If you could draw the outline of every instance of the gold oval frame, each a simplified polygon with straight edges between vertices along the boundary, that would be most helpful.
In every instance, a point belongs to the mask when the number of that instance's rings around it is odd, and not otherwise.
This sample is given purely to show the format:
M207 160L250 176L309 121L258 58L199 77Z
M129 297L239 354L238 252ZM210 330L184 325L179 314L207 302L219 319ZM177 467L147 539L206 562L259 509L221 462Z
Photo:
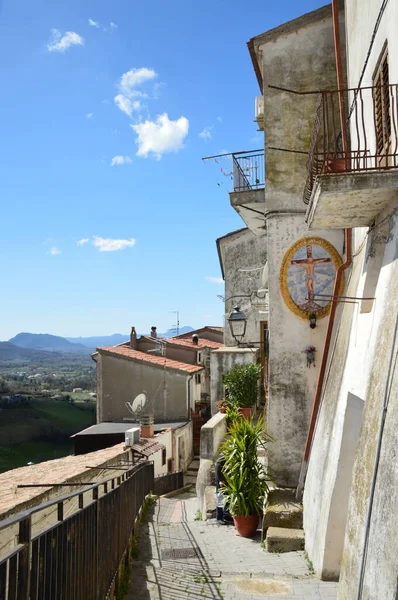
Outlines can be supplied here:
M287 282L288 269L291 261L295 253L304 246L312 244L320 246L326 250L332 259L336 271L342 265L342 260L339 254L333 245L325 239L314 236L299 239L291 246L284 255L280 271L280 285L281 293L285 303L291 312L300 318L308 320L309 316L309 312L300 309L293 300L290 294ZM331 305L331 300L322 310L316 312L316 318L323 318L329 314ZM344 289L344 273L342 276L338 295L341 295Z

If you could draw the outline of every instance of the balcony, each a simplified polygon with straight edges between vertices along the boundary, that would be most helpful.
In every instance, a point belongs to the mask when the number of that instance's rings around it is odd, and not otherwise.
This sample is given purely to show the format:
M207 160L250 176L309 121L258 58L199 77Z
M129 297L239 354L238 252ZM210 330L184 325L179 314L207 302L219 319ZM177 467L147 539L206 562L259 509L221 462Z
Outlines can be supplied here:
M238 213L252 232L256 234L263 233L264 220L265 184L265 173L264 150L255 150L253 151L236 153L232 154L232 168L233 192L230 192L230 201L231 205Z
M306 219L310 229L328 229L370 226L377 215L392 201L398 199L398 84L335 91L322 91L317 109L307 165L308 173L303 200L308 206ZM341 132L339 113L340 106L345 106L347 132ZM344 135L348 143L343 144Z

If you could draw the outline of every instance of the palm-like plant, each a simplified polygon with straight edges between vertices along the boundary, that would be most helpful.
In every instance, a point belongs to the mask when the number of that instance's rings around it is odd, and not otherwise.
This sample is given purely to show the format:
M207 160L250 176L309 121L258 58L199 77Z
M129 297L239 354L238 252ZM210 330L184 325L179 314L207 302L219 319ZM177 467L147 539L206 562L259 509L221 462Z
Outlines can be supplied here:
M223 472L225 480L222 491L229 505L230 512L235 516L243 516L260 515L263 505L264 497L268 490L268 483L270 479L258 457L258 447L265 447L266 442L272 439L265 433L263 420L260 418L255 424L253 420L239 419L234 421L221 448L224 458Z

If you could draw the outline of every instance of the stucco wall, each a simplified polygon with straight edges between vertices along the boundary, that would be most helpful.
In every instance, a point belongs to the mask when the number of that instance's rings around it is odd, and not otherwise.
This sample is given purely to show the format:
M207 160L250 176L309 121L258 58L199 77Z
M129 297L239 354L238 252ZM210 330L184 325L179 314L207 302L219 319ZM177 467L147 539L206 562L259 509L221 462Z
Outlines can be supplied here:
M212 415L214 415L219 411L215 403L224 396L223 382L222 378L224 374L230 371L236 364L257 363L259 355L259 350L252 348L238 348L221 348L211 352L211 407Z
M325 379L326 383L312 449L304 493L304 524L307 550L318 574L326 578L337 578L340 572L339 600L350 600L357 595L359 566L362 557L364 529L376 444L376 439L391 343L393 324L398 307L397 265L398 243L396 217L391 215L398 205L395 200L376 220L375 228L369 232L365 229L354 231L354 265L347 294L354 296L376 296L376 301L361 301L354 305L345 304L342 316L335 326L337 333L336 344L331 347L331 367ZM370 534L363 599L395 600L397 592L398 563L395 552L390 551L396 542L398 498L396 492L398 475L395 458L397 413L396 390L398 385L394 374L392 386ZM348 87L356 87L364 64L380 5L369 1L346 0L346 16L348 51ZM390 63L390 83L396 83L398 74L396 25L398 21L398 4L389 2L387 6L377 34L361 86L372 85L372 77L385 42L388 39ZM352 478L344 473L346 450L344 443L344 429L347 419L347 398L353 395L363 401L363 411L354 467L350 464ZM372 139L373 132L370 127L368 139ZM349 450L350 463L354 449Z
M280 283L280 271L283 258L286 252L295 241L309 234L301 215L279 215L268 219L267 226L269 281L269 362L268 431L275 440L268 449L269 459L269 468L277 483L290 486L297 485L318 377L328 318L318 319L316 329L310 329L308 320L301 319L289 310L282 297ZM342 256L344 236L342 231L317 231L311 233L329 241ZM305 349L309 344L317 348L315 366L307 367Z
M192 420L184 426L174 431L175 447L174 451L175 469L177 471L181 470L186 471L193 458L193 433Z
M336 79L331 5L321 11L323 18L284 35L280 34L277 39L273 37L260 46L262 61L264 108L264 132L267 145L265 158L266 168L266 184L265 201L267 210L279 210L288 208L303 209L302 199L307 173L306 167L307 155L276 150L271 147L308 152L315 119L316 106L319 101L318 94L302 96L269 88L270 85L298 91L312 91L322 89L335 89Z
M230 237L226 237L220 241L223 257L225 280L225 318L229 316L235 306L240 306L244 312L247 318L246 334L242 341L255 342L260 341L260 322L267 320L268 315L264 308L257 307L250 302L250 295L260 289L267 254L266 235L254 235L250 230L246 230ZM232 337L227 320L223 339L226 347L236 346L236 340ZM247 296L246 298L236 296Z
M102 404L99 413L102 421L122 421L126 417L132 417L125 405L126 402L132 402L137 395L145 390L149 400L153 400L154 416L156 420L176 420L189 418L189 411L187 395L187 375L176 371L166 370L135 361L103 354L99 356L101 378L99 394L97 396L97 403ZM196 398L196 387L193 381L191 385L191 404Z

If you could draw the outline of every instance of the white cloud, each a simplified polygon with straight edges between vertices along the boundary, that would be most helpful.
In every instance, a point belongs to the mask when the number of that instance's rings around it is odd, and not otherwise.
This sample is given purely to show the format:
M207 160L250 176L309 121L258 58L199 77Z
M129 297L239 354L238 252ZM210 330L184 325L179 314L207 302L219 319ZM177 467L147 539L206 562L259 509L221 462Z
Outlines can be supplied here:
M92 19L90 17L88 20L89 25L93 27L98 28L100 27L100 24Z
M199 133L199 137L200 137L206 141L209 141L211 138L212 140L212 132L211 134L213 127L211 126L207 126Z
M120 110L130 117L132 116L133 111L137 111L141 108L141 104L139 100L134 100L122 94L119 94L113 99Z
M111 29L115 29L119 27L118 26L116 23L112 22L111 21L109 26Z
M183 141L188 134L189 126L189 121L183 116L174 121L169 119L167 113L158 116L156 122L147 120L141 123L134 125L130 125L138 136L136 142L138 146L137 155L145 157L152 153L157 159L161 158L162 154L167 152L176 151L183 147Z
M205 276L205 280L212 283L221 284L223 283L223 281L222 277Z
M222 117L220 115L219 117L218 115L217 120L222 123L223 121Z
M57 248L58 247L52 246L50 250L50 254L54 256L60 254L61 252L62 251Z
M77 245L79 246L83 246L85 244L89 242L89 238L84 238L82 239L78 241L77 240Z
M94 115L93 113L87 113L86 116L87 119L92 119Z
M135 88L140 85L147 81L151 80L155 78L157 74L154 70L144 67L139 69L134 68L128 71L121 76L120 82L118 87L123 94L130 96L136 91Z
M78 34L74 32L66 32L63 36L60 31L56 29L51 29L51 35L50 42L46 45L49 52L55 51L60 52L64 52L70 47L74 45L84 45L84 39Z
M137 69L133 68L122 75L118 85L119 93L115 96L114 100L119 109L130 117L131 117L133 112L141 109L141 102L136 98L149 98L148 94L141 91L135 88L141 85L156 78L157 74L154 70L145 67Z
M113 157L111 161L111 165L112 167L116 165L131 164L132 162L131 158L128 156L116 155L118 156Z
M93 236L93 245L98 248L100 252L110 252L115 251L122 250L128 247L133 247L137 241L133 238L129 239L120 239L104 238L97 236Z

